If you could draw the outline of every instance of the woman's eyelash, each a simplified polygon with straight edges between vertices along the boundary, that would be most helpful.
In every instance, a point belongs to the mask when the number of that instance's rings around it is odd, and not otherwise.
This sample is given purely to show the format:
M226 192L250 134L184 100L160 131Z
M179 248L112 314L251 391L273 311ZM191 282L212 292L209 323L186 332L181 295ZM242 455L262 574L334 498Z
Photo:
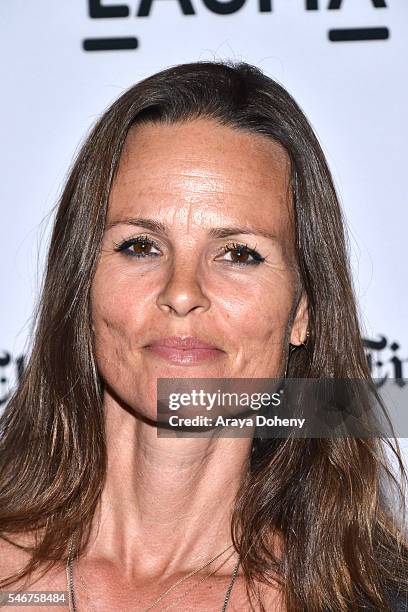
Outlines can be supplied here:
M223 247L223 252L228 253L234 251L240 252L245 252L253 258L252 261L247 262L245 261L237 261L231 262L232 265L243 266L254 265L258 265L266 259L260 255L259 252L254 249L250 248L247 244L242 244L233 242L228 244Z
M152 240L146 236L138 236L138 237L125 240L119 243L115 243L115 251L121 252L125 255L133 257L137 257L142 258L150 256L151 257L155 257L159 255L155 253L146 253L142 250L139 254L134 251L132 252L128 249L136 245L139 246L143 249L146 245L150 247L154 247L155 249L160 250L159 246Z
M158 253L153 253L145 252L143 249L152 247L160 251L160 248L153 240L146 236L138 236L138 237L125 240L115 244L115 251L120 252L127 256L140 258L149 257L157 257ZM256 250L251 248L246 244L233 242L226 245L221 249L224 254L236 252L239 258L242 253L252 257L252 261L229 261L229 263L234 266L243 266L258 265L266 260ZM136 246L142 249L139 253L129 249Z

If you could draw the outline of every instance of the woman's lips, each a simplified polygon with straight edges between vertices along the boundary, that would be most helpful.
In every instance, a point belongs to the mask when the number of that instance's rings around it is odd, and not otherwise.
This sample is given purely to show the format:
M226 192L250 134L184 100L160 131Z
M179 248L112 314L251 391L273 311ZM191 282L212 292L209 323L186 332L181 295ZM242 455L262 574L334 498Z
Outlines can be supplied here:
M145 347L152 353L162 358L172 362L184 365L202 363L200 362L216 359L223 355L223 351L193 336L172 336L155 341Z

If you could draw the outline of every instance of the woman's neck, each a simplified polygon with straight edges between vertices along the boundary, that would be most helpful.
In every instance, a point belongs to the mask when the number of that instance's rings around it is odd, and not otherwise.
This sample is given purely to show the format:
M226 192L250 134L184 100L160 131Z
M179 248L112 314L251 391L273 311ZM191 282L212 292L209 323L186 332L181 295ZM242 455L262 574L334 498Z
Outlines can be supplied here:
M104 407L105 411L108 460L107 475L98 511L95 516L86 555L108 559L120 568L125 574L143 576L147 578L192 570L232 544L230 532L230 521L235 497L247 469L252 440L248 438L176 438L158 437L157 428L137 418L121 406L109 395L105 395ZM231 563L228 563L225 572L229 573ZM231 549L222 558L230 557Z

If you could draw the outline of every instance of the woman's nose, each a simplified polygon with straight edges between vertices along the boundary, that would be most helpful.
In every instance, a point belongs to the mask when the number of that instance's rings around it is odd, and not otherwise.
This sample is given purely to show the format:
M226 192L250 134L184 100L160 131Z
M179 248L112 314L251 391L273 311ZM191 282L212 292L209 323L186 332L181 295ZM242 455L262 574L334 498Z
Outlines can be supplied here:
M170 311L179 316L184 316L193 310L198 309L205 311L210 307L210 301L203 290L197 267L190 262L182 265L174 264L173 268L169 274L164 286L160 292L157 299L157 304L159 308L166 312Z

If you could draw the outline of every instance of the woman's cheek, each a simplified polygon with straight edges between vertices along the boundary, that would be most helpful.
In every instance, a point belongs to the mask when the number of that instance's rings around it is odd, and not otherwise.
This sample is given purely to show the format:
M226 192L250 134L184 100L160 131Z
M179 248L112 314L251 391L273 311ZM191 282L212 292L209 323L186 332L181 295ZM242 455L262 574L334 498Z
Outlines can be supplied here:
M229 294L219 301L224 310L229 313L230 318L235 319L237 326L242 326L246 327L251 326L260 329L264 327L275 326L277 322L284 322L288 319L294 297L293 292L288 284L281 283L278 285L268 286L268 284L261 286L253 286L241 287L238 292L235 288L231 289Z
M137 308L146 297L147 288L149 284L146 278L139 275L135 275L135 271L126 269L123 264L107 260L101 262L95 274L91 294L91 300L93 309L96 313L100 312L106 318L119 319L124 316L126 319L132 311L136 311Z

